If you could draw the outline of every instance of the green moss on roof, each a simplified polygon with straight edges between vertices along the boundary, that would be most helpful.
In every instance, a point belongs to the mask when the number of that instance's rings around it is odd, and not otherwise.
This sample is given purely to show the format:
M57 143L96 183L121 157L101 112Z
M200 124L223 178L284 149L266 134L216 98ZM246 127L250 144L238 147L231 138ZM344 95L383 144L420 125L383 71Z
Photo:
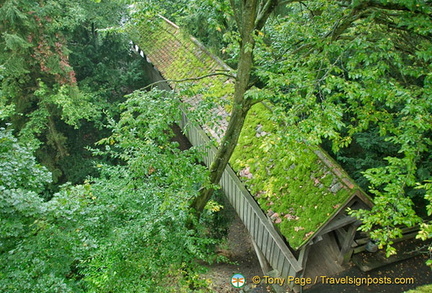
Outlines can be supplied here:
M143 20L135 26L128 29L130 37L134 43L142 49L149 60L153 64L166 80L179 80L192 79L223 71L231 71L231 69L220 60L208 52L198 41L183 33L173 24L161 18L157 18L150 20ZM234 84L230 78L224 75L212 75L212 76L197 80L187 82L194 85L188 89L188 96L183 96L183 101L195 107L201 108L201 106L207 108L208 105L213 105L212 111L208 111L208 122L206 122L206 128L219 140L223 132L219 130L225 128L227 124L223 117L227 116L223 108L226 104L226 100L220 97L230 97L234 90ZM180 83L176 82L168 82L174 90ZM202 100L206 101L205 105L198 105ZM194 92L194 96L189 94Z
M300 142L294 142L288 145L286 140L281 138L279 128L276 123L272 122L272 113L263 104L257 104L250 110L238 144L230 162L233 168L238 171L241 178L264 211L272 220L294 249L297 249L308 241L324 223L341 208L355 191L344 184L318 156L315 152L320 150ZM290 135L288 130L285 135Z
M178 28L161 18L157 18L150 20L144 20L129 30L129 34L133 42L141 48L166 79L172 80L176 80L201 76L223 69L217 60L188 35L181 32Z

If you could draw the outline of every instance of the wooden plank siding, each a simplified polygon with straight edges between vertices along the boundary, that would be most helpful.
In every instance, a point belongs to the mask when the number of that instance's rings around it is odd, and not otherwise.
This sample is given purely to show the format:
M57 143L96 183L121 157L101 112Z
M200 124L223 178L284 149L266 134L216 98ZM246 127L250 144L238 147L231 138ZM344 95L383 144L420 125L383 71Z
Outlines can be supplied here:
M243 222L257 246L272 268L278 272L281 277L293 276L298 277L303 269L282 238L275 229L273 225L244 186L230 166L227 166L221 178L220 184L225 194ZM184 112L180 126L193 145L209 145L209 139L205 133L200 127L189 124L186 116ZM209 147L206 155L204 155L203 161L208 166L211 162L217 150L213 147Z

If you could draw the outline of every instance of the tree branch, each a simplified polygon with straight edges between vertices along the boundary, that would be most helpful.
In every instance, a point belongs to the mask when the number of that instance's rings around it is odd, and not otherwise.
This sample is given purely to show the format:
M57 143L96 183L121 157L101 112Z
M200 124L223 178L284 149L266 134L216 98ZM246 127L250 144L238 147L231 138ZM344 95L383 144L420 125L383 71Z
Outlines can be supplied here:
M255 29L260 30L263 28L267 20L270 15L278 5L279 0L268 0L263 3L265 4L260 5L259 10L257 13L257 17L255 23Z
M144 90L148 88L150 88L158 84L168 82L175 82L177 83L189 81L195 81L203 79L214 76L226 76L232 79L235 79L236 77L237 76L233 75L223 72L214 72L216 73L212 73L197 77L187 78L182 79L178 79L160 80L152 83L140 89L140 90Z
M240 9L235 9L236 6L235 1L236 0L230 0L231 7L233 11L234 18L237 24L237 27L240 28L241 26L241 16L240 11L243 11Z
M404 11L418 13L432 17L432 14L425 13L425 12L422 8L422 6L416 6L411 9L408 7L401 4L389 2L385 3L381 2L383 1L370 0L364 2L360 4L360 6L365 7L372 7L379 8L387 10L391 10Z
M341 24L337 25L335 25L334 29L328 33L325 37L331 36L331 40L334 41L338 39L340 35L346 31L351 25L353 23L357 20L361 18L366 12L365 10L361 11L357 10L358 9L353 9L349 15L343 20Z

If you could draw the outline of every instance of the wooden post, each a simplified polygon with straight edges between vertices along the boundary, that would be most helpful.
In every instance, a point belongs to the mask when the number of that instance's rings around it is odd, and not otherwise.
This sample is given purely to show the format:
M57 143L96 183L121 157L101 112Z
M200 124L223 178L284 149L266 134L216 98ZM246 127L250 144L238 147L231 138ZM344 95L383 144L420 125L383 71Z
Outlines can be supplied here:
M341 242L341 247L340 254L338 258L338 263L340 264L344 264L348 262L352 256L353 250L351 246L354 240L355 234L360 223L361 222L357 221L356 222L350 225L349 226L348 230L345 234Z

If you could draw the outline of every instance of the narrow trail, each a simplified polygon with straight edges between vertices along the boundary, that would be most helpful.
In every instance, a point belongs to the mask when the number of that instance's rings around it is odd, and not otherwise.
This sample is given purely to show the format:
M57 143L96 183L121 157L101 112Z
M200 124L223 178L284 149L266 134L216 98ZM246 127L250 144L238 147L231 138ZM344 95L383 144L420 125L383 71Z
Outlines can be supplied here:
M272 292L271 289L263 286L254 286L250 281L253 276L262 276L263 274L247 229L242 222L231 205L225 200L224 204L223 216L227 223L228 229L228 233L226 237L226 242L217 252L227 257L231 263L219 263L208 266L209 270L203 277L211 280L210 288L216 292L224 293L237 292L252 292L257 293ZM233 287L230 282L231 278L235 274L241 274L246 278L247 282L245 286L240 289Z

